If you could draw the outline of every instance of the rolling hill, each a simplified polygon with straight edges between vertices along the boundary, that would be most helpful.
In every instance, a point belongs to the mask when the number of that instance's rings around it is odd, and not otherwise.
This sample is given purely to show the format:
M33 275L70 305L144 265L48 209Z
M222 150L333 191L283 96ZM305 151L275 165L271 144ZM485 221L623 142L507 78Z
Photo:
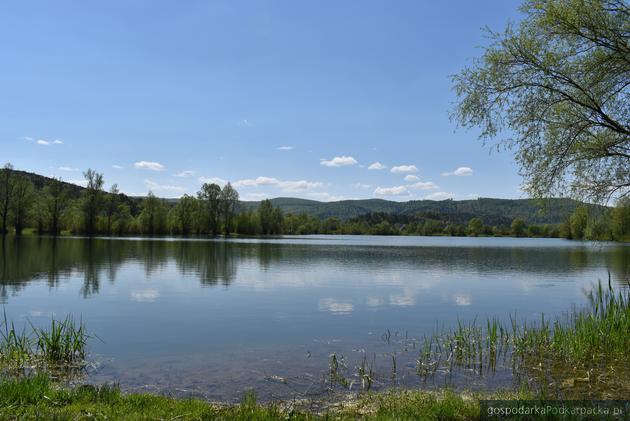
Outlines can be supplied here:
M505 199L483 198L472 200L445 200L441 201L421 200L398 202L380 199L348 200L333 202L322 202L311 200L282 197L271 199L273 205L280 208L284 213L307 213L321 219L332 217L346 219L370 213L385 213L405 215L414 215L418 214L429 215L433 214L455 222L463 223L474 217L481 217L486 224L509 224L514 218L519 217L525 220L527 224L562 223L573 212L580 202L564 198L558 198L542 200L530 199ZM242 209L252 210L258 207L260 202L241 202ZM605 207L594 205L588 205L601 212Z
M438 219L445 219L463 224L474 217L481 217L487 225L509 224L514 218L519 217L529 224L561 223L566 220L581 202L564 198L556 198L543 200L529 199L506 199L482 198L471 200L445 200L441 201L419 200L400 202L379 199L347 200L332 202L323 202L298 198L281 197L271 199L272 204L286 213L306 213L320 219L331 217L347 219L372 213L383 213L410 216L417 215L434 216ZM28 177L38 189L46 185L51 179L38 174L15 170L14 172ZM121 194L132 209L132 213L139 212L142 197L129 197ZM241 201L239 209L248 211L255 210L259 205L260 201ZM72 197L79 197L83 187L74 184L66 183ZM595 205L588 205L594 212L600 212L606 207ZM175 205L178 199L166 199L170 205Z

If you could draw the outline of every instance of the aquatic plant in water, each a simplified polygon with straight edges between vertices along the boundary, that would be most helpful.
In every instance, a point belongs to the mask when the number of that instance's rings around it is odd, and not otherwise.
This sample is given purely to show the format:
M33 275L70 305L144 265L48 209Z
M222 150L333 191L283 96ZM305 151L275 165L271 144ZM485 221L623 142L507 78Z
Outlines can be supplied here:
M424 378L433 376L437 370L451 371L455 368L468 368L479 374L494 372L499 359L510 360L515 378L522 378L527 375L545 393L550 385L557 391L582 383L588 385L589 394L597 385L601 390L612 387L610 382L615 383L614 388L630 391L630 385L619 380L630 373L630 363L627 351L630 347L630 288L617 290L613 288L609 277L607 288L600 282L587 293L589 307L582 309L574 309L563 318L557 318L552 322L542 314L540 322L518 324L516 317L510 316L510 324L508 328L495 318L486 320L485 328L475 320L467 324L460 321L454 330L434 334L424 339L416 363L417 374Z
M84 323L69 316L62 320L51 319L51 325L47 328L41 328L34 325L29 321L30 331L25 327L20 330L16 329L15 324L7 319L6 311L0 326L0 368L7 369L12 372L21 372L40 369L59 370L66 370L79 369L84 366L88 341L92 336L87 333Z

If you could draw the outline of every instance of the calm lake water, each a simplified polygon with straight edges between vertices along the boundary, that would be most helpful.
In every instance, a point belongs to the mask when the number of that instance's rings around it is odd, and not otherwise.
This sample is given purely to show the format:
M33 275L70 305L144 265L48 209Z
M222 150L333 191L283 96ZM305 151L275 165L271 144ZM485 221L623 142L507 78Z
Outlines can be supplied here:
M52 317L81 316L89 329L103 340L91 340L90 351L95 367L84 381L101 383L115 380L125 389L198 396L218 400L238 400L245 389L254 389L262 399L318 395L327 389L322 382L332 352L344 360L349 378L365 355L378 371L375 387L393 385L433 387L446 383L458 387L504 387L513 381L509 370L499 370L489 377L466 371L425 382L414 373L418 341L436 329L486 317L539 319L542 314L554 316L587 302L583 292L599 280L607 281L609 271L614 284L622 288L628 278L630 246L621 244L576 242L549 239L338 236L304 236L273 239L199 240L161 239L5 238L0 247L0 302L10 321L47 325Z

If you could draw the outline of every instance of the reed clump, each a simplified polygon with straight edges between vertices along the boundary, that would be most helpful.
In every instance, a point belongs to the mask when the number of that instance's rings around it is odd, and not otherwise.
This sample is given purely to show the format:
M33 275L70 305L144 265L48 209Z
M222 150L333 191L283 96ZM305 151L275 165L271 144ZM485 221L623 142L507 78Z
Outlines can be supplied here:
M480 374L495 370L498 361L510 361L516 377L522 377L523 373L535 371L541 374L539 380L553 385L575 383L575 372L587 373L576 379L588 384L596 373L596 382L605 383L602 379L616 376L607 376L606 372L630 367L630 289L614 289L609 278L607 287L600 282L587 293L589 304L586 308L573 310L563 317L551 321L543 315L540 321L519 324L516 317L510 317L510 323L507 327L497 319L487 319L485 326L475 320L468 324L459 322L457 327L451 331L436 333L424 340L416 363L417 373L422 377L432 376L439 370L448 371L458 368L469 368ZM630 389L630 384L620 386L625 390Z
M71 369L83 366L87 352L88 340L92 337L87 332L82 320L77 321L71 315L61 320L51 319L50 327L38 327L29 322L29 330L25 326L20 330L16 328L15 324L7 320L5 312L0 327L0 367L15 372L44 368L55 369Z

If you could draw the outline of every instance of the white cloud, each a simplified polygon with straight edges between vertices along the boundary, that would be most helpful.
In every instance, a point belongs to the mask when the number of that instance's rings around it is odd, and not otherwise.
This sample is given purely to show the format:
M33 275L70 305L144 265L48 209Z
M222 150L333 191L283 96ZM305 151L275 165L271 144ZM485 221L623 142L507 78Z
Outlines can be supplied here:
M203 183L223 185L227 184L227 180L225 180L219 177L204 177L202 176L197 179L199 183L205 184Z
M154 289L148 288L150 289L136 290L131 291L131 297L133 301L142 302L154 302L160 295L159 291Z
M120 169L124 168L120 165L115 164L111 166L113 167L112 168L116 169Z
M255 179L244 179L236 181L234 184L235 187L249 187L268 186L272 186L280 184L280 180L270 177L260 176Z
M319 182L312 182L304 180L297 181L282 181L279 183L279 187L286 191L302 191L317 188L323 187L323 183Z
M369 184L365 184L358 182L352 184L352 187L357 188L365 189L370 188L373 186Z
M418 176L410 174L409 174L404 177L404 180L408 182L418 181L421 179Z
M247 127L251 126L251 121L250 123L247 119L244 119L240 120L239 124L243 126L247 126Z
M354 311L354 305L351 301L347 300L340 300L331 298L319 299L318 307L320 311L327 311L336 314L340 315L344 314L348 314Z
M422 182L420 181L413 184L409 185L409 188L413 189L422 190L426 190L437 189L438 187L437 185L432 182Z
M174 192L183 193L186 189L180 186L170 185L165 185L157 183L151 180L145 179L144 181L148 188L152 191L157 192L155 191Z
M468 306L472 304L472 299L470 295L466 294L455 294L454 298L456 305L461 306Z
M275 149L279 150L292 150L295 148L292 146L281 146Z
M334 157L333 159L329 160L322 159L320 163L321 165L331 167L352 166L358 164L357 160L350 156L342 156L338 157Z
M52 140L38 139L36 142L37 144L46 146L50 145L59 144L63 144L63 142L59 140Z
M409 194L408 190L406 186L396 186L392 187L378 187L374 190L374 194L380 196L396 196L405 195Z
M390 171L393 173L415 173L419 171L415 165L399 165L401 166L396 166L392 167Z
M395 306L400 306L405 307L414 305L416 301L415 296L411 295L401 294L393 294L389 296L389 304Z
M144 161L140 161L133 164L135 168L142 169L146 169L156 171L163 171L165 167L161 164L157 162Z
M387 168L388 167L384 165L377 161L368 166L368 170L382 170Z
M184 178L186 178L191 177L195 175L195 171L189 170L185 170L180 172L172 175L175 177Z
M320 182L315 182L303 180L292 181L288 180L281 180L271 177L260 176L254 179L245 179L239 180L234 183L234 187L251 187L270 186L279 188L285 191L295 192L308 190L322 187L325 185Z
M424 197L424 199L431 200L441 200L452 199L455 195L455 193L443 192L435 192Z
M449 172L444 172L440 175L445 176L472 176L473 174L473 170L469 167L458 167L455 171Z
M26 141L31 142L35 140L33 138L28 136L24 136L23 139Z
M71 172L75 172L80 171L78 170L80 169L71 167L65 166L61 166L60 165L59 170L64 171Z

